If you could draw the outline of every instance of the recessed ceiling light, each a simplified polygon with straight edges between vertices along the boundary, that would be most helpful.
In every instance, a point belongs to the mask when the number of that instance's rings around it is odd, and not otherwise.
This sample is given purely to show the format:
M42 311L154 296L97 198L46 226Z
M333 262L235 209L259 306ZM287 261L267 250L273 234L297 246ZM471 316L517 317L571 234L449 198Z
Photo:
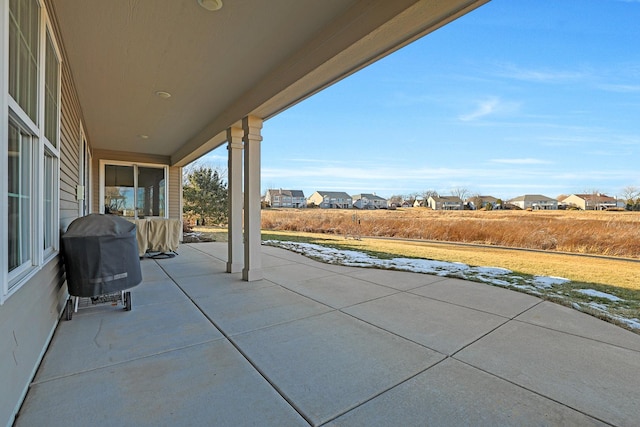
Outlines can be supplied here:
M142 139L146 139L145 140L149 138L149 136L145 134L141 134L137 135L138 137L138 138Z
M171 97L172 95L169 93L165 91L156 91L155 94L159 97L165 99L167 99Z
M197 0L199 5L205 9L209 11L216 11L222 8L223 4L222 5L222 0Z

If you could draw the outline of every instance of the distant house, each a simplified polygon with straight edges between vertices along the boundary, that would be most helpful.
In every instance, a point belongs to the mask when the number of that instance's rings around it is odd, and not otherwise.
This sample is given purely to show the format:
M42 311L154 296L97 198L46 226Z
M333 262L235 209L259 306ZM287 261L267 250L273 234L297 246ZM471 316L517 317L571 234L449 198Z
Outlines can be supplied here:
M416 198L413 203L413 207L424 207L426 202L425 199L424 199L420 197L416 197Z
M394 195L396 196L393 196L387 200L387 206L390 208L395 208L402 207L403 198L400 196Z
M361 209L376 209L387 208L387 199L381 197L374 194L363 193L363 194L352 195L352 199L353 207Z
M312 203L322 208L346 208L344 209L352 208L353 205L351 196L344 192L315 191L307 200L307 205Z
M303 191L299 190L268 189L266 193L265 198L265 202L270 206L274 208L302 208L306 207L307 202Z
M485 196L479 195L469 198L467 201L467 203L471 209L475 210L480 209L485 207L489 204L494 210L498 204L498 199L492 196Z
M434 210L463 210L464 206L463 201L457 196L430 196L427 201L428 207Z
M603 210L617 207L617 201L615 198L599 193L595 193L591 194L573 194L560 201L565 206L578 208L584 210Z
M522 209L545 210L558 210L558 200L542 195L524 195L515 198L508 201L508 203L518 207Z

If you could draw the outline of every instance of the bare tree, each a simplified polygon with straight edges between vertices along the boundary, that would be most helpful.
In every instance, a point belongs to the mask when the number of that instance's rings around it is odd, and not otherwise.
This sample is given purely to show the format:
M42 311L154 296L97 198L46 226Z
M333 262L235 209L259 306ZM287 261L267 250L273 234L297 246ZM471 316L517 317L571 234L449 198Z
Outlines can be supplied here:
M587 200L585 206L585 210L589 210L590 208L594 210L598 210L600 208L601 196L600 190L596 188L595 188L585 191L585 194L589 194L591 198Z
M397 207L401 207L404 199L405 198L401 195L392 195L388 200L389 205L391 205Z
M469 194L469 190L463 187L456 187L451 190L451 195L459 197L462 201L466 201L465 200Z
M633 206L636 202L636 198L637 200L640 196L640 188L633 186L628 186L624 188L623 187L621 194L627 206Z
M473 205L473 208L476 209L481 209L484 205L484 200L483 200L481 195L480 194L476 194L470 197L470 201Z
M210 162L205 161L201 159L197 159L182 168L182 175L183 185L188 185L189 182L188 177L197 171L202 169L207 168L211 169L216 172L221 179L227 179L227 170L226 166L219 166L221 165L212 166Z
M425 199L423 200L428 200L429 197L433 197L435 198L439 197L438 191L431 189L428 190L424 190L421 195Z

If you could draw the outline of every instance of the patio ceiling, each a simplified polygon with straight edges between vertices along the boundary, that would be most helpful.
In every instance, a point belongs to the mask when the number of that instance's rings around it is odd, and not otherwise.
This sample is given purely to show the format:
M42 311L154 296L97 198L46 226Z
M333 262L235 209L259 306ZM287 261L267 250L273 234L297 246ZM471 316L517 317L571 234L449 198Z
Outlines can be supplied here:
M59 23L63 44L81 104L87 135L93 148L171 156L172 165L183 165L224 143L226 129L246 115L267 119L354 72L481 5L489 0L268 0L223 0L223 9L213 12L202 9L196 0L118 0L100 1L50 0ZM162 98L157 92L170 92L170 98Z

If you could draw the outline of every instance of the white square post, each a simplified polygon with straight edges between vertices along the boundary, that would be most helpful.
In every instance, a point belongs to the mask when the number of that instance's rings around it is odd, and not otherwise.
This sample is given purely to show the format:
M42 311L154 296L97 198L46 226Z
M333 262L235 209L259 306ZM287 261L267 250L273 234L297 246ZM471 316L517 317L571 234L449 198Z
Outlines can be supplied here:
M243 241L242 218L243 201L242 188L242 161L243 147L242 140L243 132L242 128L236 127L227 128L228 154L228 175L229 179L228 188L228 258L226 269L227 273L236 273L242 271L243 263Z
M260 118L249 116L242 119L244 148L244 267L242 271L242 278L246 281L262 280L263 276L261 265L261 204L260 171L261 167L260 158L260 144L262 140L261 131L263 122Z

